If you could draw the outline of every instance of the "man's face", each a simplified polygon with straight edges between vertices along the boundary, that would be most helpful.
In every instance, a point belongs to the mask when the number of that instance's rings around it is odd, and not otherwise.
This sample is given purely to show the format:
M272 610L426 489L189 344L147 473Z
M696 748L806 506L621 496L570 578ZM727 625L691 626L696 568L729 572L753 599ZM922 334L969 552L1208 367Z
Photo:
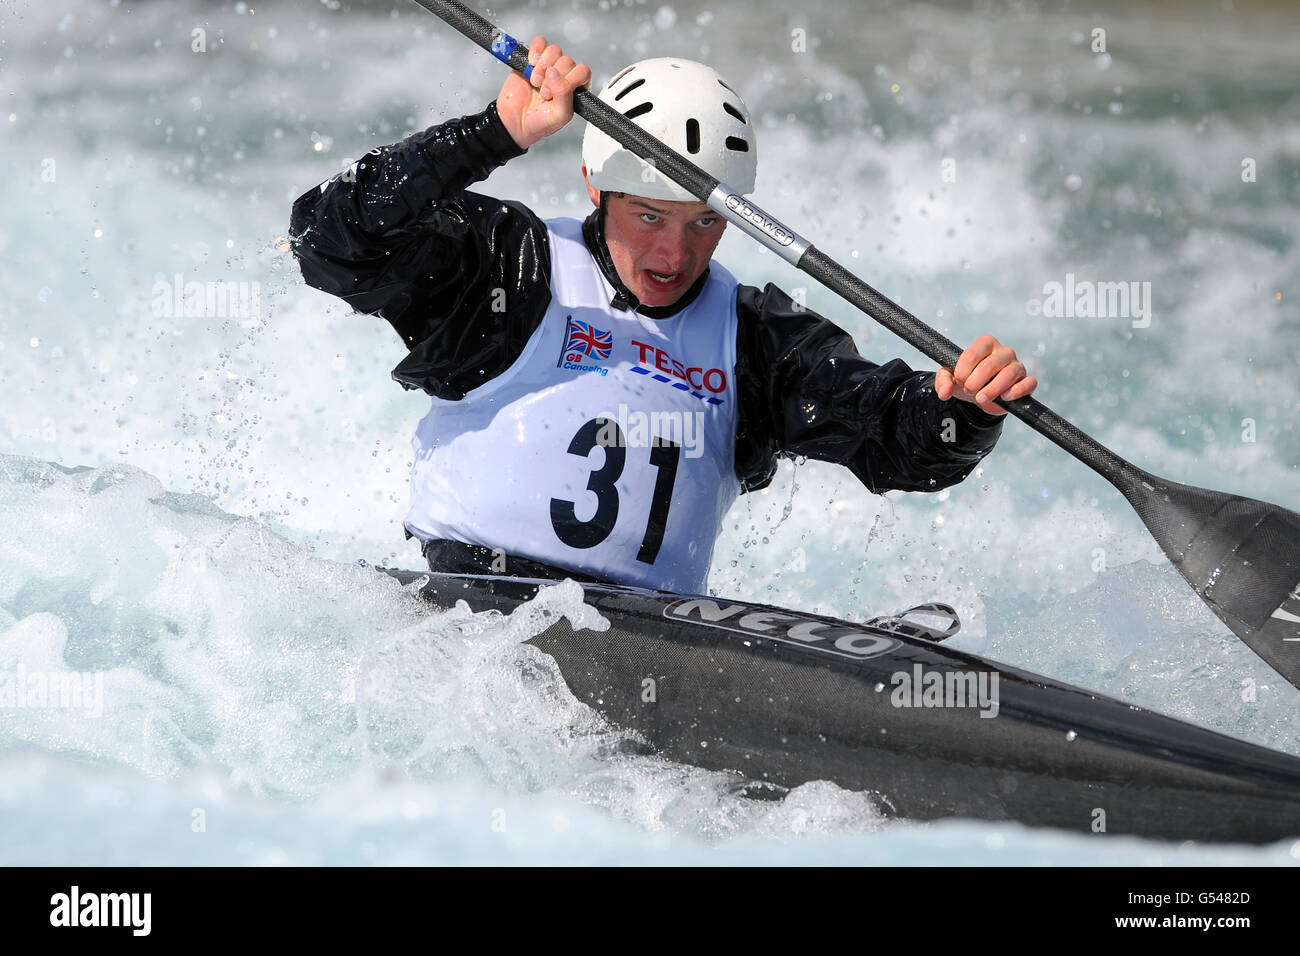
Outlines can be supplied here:
M614 266L626 286L644 305L653 307L672 305L706 270L727 223L703 202L682 202L652 199L626 194L611 194L608 200L605 227L605 237ZM599 205L600 192L587 186L592 202Z

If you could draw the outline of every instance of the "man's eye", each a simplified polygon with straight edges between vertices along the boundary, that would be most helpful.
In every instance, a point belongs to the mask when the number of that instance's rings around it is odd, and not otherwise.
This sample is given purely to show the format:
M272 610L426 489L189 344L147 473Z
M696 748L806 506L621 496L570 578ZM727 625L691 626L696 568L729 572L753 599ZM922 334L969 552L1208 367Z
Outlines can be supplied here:
M657 215L650 213L643 213L639 215L643 221L649 223L657 222L659 217Z
M710 217L702 217L697 219L697 223L704 228L710 228L719 221L719 217L708 216Z

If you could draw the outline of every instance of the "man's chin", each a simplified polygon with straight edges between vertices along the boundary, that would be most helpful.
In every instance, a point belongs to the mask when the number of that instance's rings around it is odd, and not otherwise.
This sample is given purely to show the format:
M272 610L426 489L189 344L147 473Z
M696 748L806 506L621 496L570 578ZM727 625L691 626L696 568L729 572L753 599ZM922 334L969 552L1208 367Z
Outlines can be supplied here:
M638 294L638 298L642 305L656 308L670 306L674 304L681 296L677 293L666 294L647 289L644 294Z
M632 290L642 304L651 307L662 307L672 305L679 300L689 287L689 283L680 282L668 289L658 288L645 282L640 282L638 287Z

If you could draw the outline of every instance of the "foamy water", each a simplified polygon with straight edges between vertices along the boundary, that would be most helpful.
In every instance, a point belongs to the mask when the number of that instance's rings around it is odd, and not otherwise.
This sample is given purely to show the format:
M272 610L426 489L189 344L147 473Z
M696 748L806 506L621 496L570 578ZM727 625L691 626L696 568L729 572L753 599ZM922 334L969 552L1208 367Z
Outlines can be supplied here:
M554 590L513 616L429 607L357 560L419 568L419 551L401 539L411 432L426 403L387 377L402 351L391 329L303 286L293 260L277 249L292 199L373 146L489 102L503 69L414 6L340 12L309 2L230 7L75 3L0 9L0 169L7 191L0 231L0 669L84 689L77 707L15 706L0 713L0 860L31 863L260 862L1104 862L1287 862L1288 849L1182 849L962 822L920 826L882 822L866 797L811 783L776 805L737 797L733 778L630 753L626 735L571 698L550 661L523 641L557 613L601 627L574 588ZM844 11L787 20L785 7L720 6L710 12L578 4L572 11L514 8L492 12L516 36L544 28L586 52L600 80L635 57L672 53L709 59L743 91L759 125L758 201L956 342L992 331L1026 356L1045 402L1139 465L1174 479L1300 507L1294 221L1300 191L1293 19L1221 12L1181 25L1144 8L1105 8L1110 55L1089 50L1094 14L886 6L856 33ZM1229 634L1170 569L1130 508L1105 482L1015 421L996 452L969 481L939 495L872 497L848 473L822 463L784 464L771 489L738 502L715 554L713 592L859 619L940 598L963 615L957 645L1291 753L1300 753L1299 695ZM852 331L867 357L928 362L742 236L727 235L718 256L747 283L777 282ZM543 215L583 215L575 127L497 172L481 190L526 201ZM1026 304L1065 278L1151 282L1151 320L1034 316ZM257 308L187 316L158 291L177 283L257 283ZM808 51L791 51L792 30L803 28Z

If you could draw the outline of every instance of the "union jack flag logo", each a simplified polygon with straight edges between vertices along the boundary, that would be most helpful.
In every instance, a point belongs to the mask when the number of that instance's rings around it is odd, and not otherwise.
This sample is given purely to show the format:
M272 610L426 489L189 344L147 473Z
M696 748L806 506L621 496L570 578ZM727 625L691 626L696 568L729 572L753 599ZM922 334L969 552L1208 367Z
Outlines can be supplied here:
M613 343L611 332L599 329L588 323L569 318L567 342L565 348L565 352L580 352L586 356L604 359L609 358Z

